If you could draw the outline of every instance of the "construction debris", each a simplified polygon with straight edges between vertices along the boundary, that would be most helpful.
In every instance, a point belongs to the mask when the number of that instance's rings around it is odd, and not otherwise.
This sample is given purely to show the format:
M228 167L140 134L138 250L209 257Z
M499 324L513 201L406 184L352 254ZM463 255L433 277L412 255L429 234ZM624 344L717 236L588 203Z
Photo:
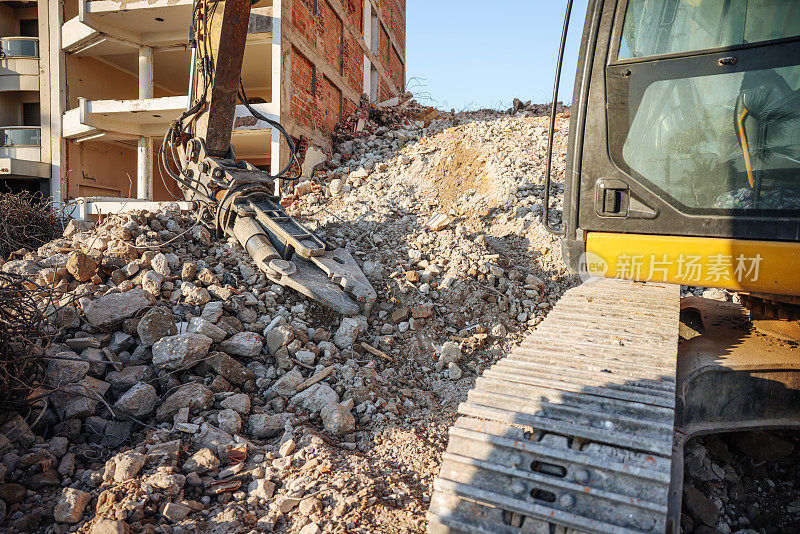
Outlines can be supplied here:
M17 251L34 249L55 238L60 237L69 219L63 214L63 208L42 198L40 194L34 194L27 192L19 193L0 193L0 260L8 258L10 254Z
M156 211L107 216L95 227L70 225L62 236L5 263L1 269L43 286L57 313L48 314L52 330L42 375L47 400L1 426L0 526L10 532L187 532L191 531L364 532L423 532L429 495L451 418L478 373L502 355L544 316L563 291L578 281L564 270L557 241L540 226L546 119L486 111L462 114L438 113L408 101L364 119L364 129L341 137L333 155L289 202L288 211L336 245L348 249L380 296L369 316L340 317L292 290L269 282L236 240L213 240L210 232L171 203ZM557 185L563 173L566 122L559 118Z

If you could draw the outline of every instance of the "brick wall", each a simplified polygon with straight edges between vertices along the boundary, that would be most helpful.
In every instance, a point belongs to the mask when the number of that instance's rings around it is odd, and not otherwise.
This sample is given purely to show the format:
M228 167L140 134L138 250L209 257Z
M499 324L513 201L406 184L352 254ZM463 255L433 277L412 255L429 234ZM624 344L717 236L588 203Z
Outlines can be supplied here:
M332 132L335 126L339 121L341 117L341 92L327 77L320 75L318 78L318 93L315 126L317 130L328 132Z
M292 21L294 26L299 33L306 38L307 42L311 44L315 42L315 23L313 10L314 8L314 0L298 0L292 3Z
M391 50L389 64L389 75L398 90L403 91L405 87L404 66L399 56L394 47L391 47Z
M378 86L378 102L382 102L392 97L389 87L385 80L380 79Z
M343 75L349 87L353 89L357 94L361 94L363 90L363 51L353 36L349 32L345 32L344 40L343 61Z
M292 82L291 91L290 116L305 126L314 127L315 101L314 95L315 91L314 68L311 62L301 54L297 50L293 48L291 62L292 71L291 78Z
M342 116L354 112L358 106L358 96L363 92L364 76L364 52L361 46L364 19L363 0L293 0L291 10L295 38L304 42L292 46L291 59L289 115L299 124L324 135L330 133ZM404 90L405 0L378 0L380 8L377 57L380 64L379 72L385 73L399 90ZM379 75L378 97L381 102L394 96L386 79ZM357 30L358 35L352 35L345 26L345 22ZM400 50L392 45L390 35L399 44Z
M405 47L405 1L398 2L398 0L379 0L379 4L381 12L385 19L384 22L389 32L396 40L401 47Z
M317 14L316 18L317 40L316 47L321 50L324 60L336 69L335 70L341 74L341 65L342 61L341 50L342 33L343 29L342 23L327 1L323 0L317 0Z
M363 31L363 1L359 0L343 0L342 3L350 21L359 31Z

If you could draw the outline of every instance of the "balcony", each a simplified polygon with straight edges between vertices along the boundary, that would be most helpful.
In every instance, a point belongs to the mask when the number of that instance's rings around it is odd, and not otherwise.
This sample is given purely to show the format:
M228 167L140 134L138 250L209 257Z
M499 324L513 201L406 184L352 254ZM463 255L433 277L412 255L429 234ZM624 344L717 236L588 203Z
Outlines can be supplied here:
M2 37L0 40L0 58L39 58L39 43L38 38L30 37Z
M140 45L162 48L187 44L193 4L192 0L78 0L79 15L65 22L62 27L62 49L68 53L78 55L105 56L130 52ZM254 7L251 12L248 33L254 35L272 33L272 7Z
M140 136L153 137L163 136L172 120L176 119L187 107L187 95L182 96L129 100L95 100L79 99L79 107L66 112L63 117L63 137L77 141L96 139L103 137L107 140L134 139ZM254 119L243 105L237 105L234 123L234 144L237 137L246 137L260 132L262 134L271 127L267 123ZM270 102L252 105L258 111L274 120L278 120L278 112Z
M43 178L50 177L49 165L41 162L41 131L40 127L16 126L2 126L0 130L0 177Z
M0 91L39 91L39 43L37 38L27 37L1 37L0 42Z

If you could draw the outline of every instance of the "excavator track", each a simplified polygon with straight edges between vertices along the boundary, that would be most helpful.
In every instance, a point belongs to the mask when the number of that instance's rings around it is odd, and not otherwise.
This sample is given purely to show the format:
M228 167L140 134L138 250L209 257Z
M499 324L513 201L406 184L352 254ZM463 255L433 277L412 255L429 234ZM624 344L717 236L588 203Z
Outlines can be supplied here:
M529 338L495 365L485 371L458 410L459 416L451 430L428 514L428 533L504 534L582 532L615 533L664 533L666 528L674 425L676 361L679 319L679 287L612 280L592 280L567 291Z

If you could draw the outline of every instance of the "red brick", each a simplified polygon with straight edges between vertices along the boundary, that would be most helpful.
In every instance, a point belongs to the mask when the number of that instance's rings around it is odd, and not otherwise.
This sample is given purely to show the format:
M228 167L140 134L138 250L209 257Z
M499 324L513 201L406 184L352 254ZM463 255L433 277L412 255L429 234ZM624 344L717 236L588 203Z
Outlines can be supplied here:
M404 71L404 67L396 50L392 46L389 65L389 74L391 79L398 91L403 91L405 87Z
M333 67L335 71L341 73L341 55L342 23L338 16L326 0L318 0L316 21L317 42L317 48L320 50L325 61Z
M292 67L291 82L291 91L290 116L300 123L310 127L314 127L314 114L315 100L313 95L314 83L314 69L312 63L295 49L293 48L291 62Z
M363 51L355 39L349 32L345 32L344 42L343 65L343 75L349 87L359 94L363 91Z

